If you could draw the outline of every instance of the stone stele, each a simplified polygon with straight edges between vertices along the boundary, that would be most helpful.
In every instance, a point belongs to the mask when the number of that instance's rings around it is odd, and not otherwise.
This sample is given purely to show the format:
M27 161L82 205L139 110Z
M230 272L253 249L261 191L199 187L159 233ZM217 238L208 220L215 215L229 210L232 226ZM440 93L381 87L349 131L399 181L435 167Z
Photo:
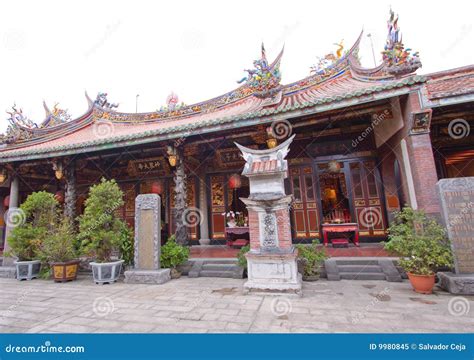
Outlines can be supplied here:
M470 295L474 294L474 177L465 177L463 178L453 178L440 180L437 184L437 190L440 198L442 218L447 230L449 240L450 240L455 262L455 273L449 272L439 272L440 286L453 294L459 294Z
M125 272L125 282L130 283L161 284L170 280L170 269L160 269L161 240L161 228L160 230L161 214L160 197L156 194L143 194L137 196L135 202L135 230L134 253L134 268Z

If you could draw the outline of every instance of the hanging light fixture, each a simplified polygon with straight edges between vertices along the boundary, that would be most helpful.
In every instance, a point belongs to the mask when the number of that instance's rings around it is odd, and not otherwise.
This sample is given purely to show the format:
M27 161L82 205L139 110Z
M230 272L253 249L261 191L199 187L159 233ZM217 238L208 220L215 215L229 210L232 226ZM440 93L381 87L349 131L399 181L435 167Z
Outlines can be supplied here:
M62 162L58 161L54 161L56 162L53 162L53 169L55 172L55 176L58 180L62 179L64 174L63 173L63 166Z
M8 174L6 168L1 168L0 171L0 183L4 183L7 179L8 178Z
M64 193L61 191L57 191L54 196L55 199L61 204L65 203L64 202Z
M169 146L167 148L168 160L171 167L175 167L177 163L178 157L175 147Z
M151 192L155 194L161 195L163 193L164 189L163 182L159 180L158 181L154 181L151 185Z
M340 163L334 160L330 161L329 160L328 167L328 171L331 173L339 173L341 169Z
M267 145L268 148L271 149L277 146L278 142L276 138L273 135L273 131L272 127L267 127L266 129L267 135L268 137L266 141Z
M229 187L232 189L237 189L241 187L241 176L238 174L234 174L229 177Z

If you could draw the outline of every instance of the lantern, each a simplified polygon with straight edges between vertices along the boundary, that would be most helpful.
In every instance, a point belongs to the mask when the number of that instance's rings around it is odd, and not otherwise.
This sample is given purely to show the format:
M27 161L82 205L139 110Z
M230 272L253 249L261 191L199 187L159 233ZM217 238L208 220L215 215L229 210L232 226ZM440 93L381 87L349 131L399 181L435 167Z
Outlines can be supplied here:
M5 197L3 203L4 207L7 208L9 207L10 197L9 195Z
M266 140L267 145L269 149L271 149L277 146L277 140L274 138L270 138Z
M53 162L53 169L55 172L55 176L58 180L62 179L63 175L63 165L60 161L57 161Z
M240 175L236 174L234 174L230 176L229 181L229 187L232 189L236 189L241 187L241 179Z
M160 181L156 181L152 183L151 188L151 193L157 194L161 195L163 193L164 189L163 183Z
M7 179L8 176L7 171L5 168L1 168L0 171L0 183L4 183Z
M334 160L333 160L328 163L328 169L330 173L339 173L341 169L340 163Z
M54 197L61 205L64 201L64 195L62 191L57 191L54 196Z
M175 167L177 163L177 156L175 155L169 155L169 163L171 167Z

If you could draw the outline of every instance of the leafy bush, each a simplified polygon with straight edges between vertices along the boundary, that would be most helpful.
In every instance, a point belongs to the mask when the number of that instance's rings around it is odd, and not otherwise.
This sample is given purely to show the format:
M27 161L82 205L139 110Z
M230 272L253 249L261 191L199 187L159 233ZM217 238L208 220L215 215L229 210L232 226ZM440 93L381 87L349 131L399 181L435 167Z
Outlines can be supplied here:
M114 250L120 250L124 240L123 229L128 226L121 219L116 216L115 211L124 204L123 197L123 193L115 181L102 178L100 183L90 188L89 196L85 202L85 209L83 215L79 216L79 232L78 237L81 253L87 256L93 256L97 262L107 262L111 261L111 257Z
M239 251L238 256L238 262L239 266L245 269L247 269L247 260L245 256L246 253L250 251L250 245L245 245L247 246L243 246Z
M20 213L18 216L22 217L21 210L24 215L24 222L13 229L8 240L11 249L7 256L15 256L21 261L30 261L38 258L41 246L48 232L55 228L57 224L59 213L59 204L52 194L42 191L30 194L25 201L20 207Z
M123 227L120 232L120 238L121 236L120 245L120 250L119 248L121 259L123 259L125 265L133 265L134 259L134 240L132 231L130 227L125 223L123 223Z
M171 235L168 239L165 245L161 249L160 264L162 268L171 268L173 269L187 261L189 257L189 248L178 244L177 245L175 235Z
M302 260L304 268L304 275L309 276L318 275L324 262L328 257L324 249L318 249L318 241L314 240L311 245L298 244L296 247L298 250L298 257Z
M433 274L441 267L452 267L453 263L453 259L449 243L446 237L445 229L434 220L430 218L422 211L414 210L409 207L405 207L399 212L395 214L394 222L389 228L389 240L385 245L385 249L394 253L401 257L399 261L402 268L407 272L419 275L429 275Z
M73 260L77 257L77 250L75 246L74 234L71 222L68 218L63 218L56 227L47 233L45 238L41 247L40 253L43 260L49 263L56 262L65 262Z

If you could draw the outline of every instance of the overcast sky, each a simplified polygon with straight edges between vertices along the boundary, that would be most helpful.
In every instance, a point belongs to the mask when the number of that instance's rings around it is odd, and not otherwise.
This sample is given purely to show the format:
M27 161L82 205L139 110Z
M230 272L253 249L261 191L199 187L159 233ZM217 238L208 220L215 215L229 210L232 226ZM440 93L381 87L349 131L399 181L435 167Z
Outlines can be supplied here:
M0 131L6 128L8 116L5 112L15 101L27 116L37 122L44 118L43 99L52 107L57 102L76 118L86 110L85 90L94 98L98 91L109 92L109 101L120 103L119 111L135 112L135 97L139 93L138 110L142 112L155 110L164 104L168 94L173 90L186 105L208 99L236 88L236 81L245 76L243 69L251 67L253 60L259 57L260 43L264 40L270 62L285 43L285 52L281 67L283 84L306 77L317 57L335 51L335 44L343 39L347 50L364 27L365 33L361 48L362 64L372 67L374 63L368 33L372 34L377 63L386 37L386 25L390 4L400 17L399 23L405 45L420 53L423 67L419 73L428 73L473 64L474 56L472 46L474 42L473 1L314 1L287 0L283 1L97 1L5 1L0 4L0 109Z

